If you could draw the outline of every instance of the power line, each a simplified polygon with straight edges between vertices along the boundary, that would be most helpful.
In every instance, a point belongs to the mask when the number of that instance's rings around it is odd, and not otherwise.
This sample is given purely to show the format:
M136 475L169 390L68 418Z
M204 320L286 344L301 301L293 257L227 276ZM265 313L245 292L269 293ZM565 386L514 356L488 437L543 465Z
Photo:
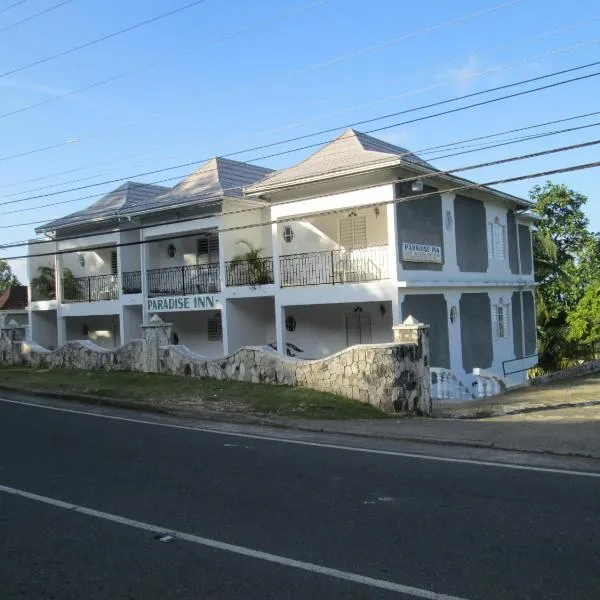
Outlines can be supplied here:
M37 60L1 73L0 72L0 79L28 69L71 54L80 50L84 49L139 28L150 24L206 2L208 0L194 0L194 1L177 8L119 30L113 32L60 52Z
M7 11L19 5L23 4L30 0L20 0L8 6L1 9L0 8L0 13L6 12Z
M22 19L0 29L0 33L4 32L36 18L59 8L66 4L70 3L73 0L64 0L57 4L43 10L32 15Z
M593 140L588 142L521 155L456 168L443 171L433 170L426 173L397 180L396 183L412 182L418 179L428 179L486 167L535 158L542 156L593 146L599 144L600 140ZM133 231L173 224L180 225L187 222L201 220L211 217L202 217L194 216L189 218L147 225L141 225L128 230ZM255 211L257 207L251 207L222 212L220 217L235 215ZM47 243L47 240L7 244L1 248L18 247L28 243L32 245ZM220 205L221 196L214 196L211 202L202 203L203 208ZM271 203L270 207L285 205L296 202L295 199ZM243 185L225 189L223 195L231 191L243 189ZM95 237L101 235L106 235L107 231L88 234L84 237ZM80 238L81 234L73 237L65 237L58 240L62 242ZM340 171L335 169L323 174L331 174ZM373 161L373 164L381 164L381 160ZM87 215L85 221L89 221L92 215Z
M294 137L222 155L223 158L229 158L250 152L261 150L317 136L368 123L376 122L396 116L450 103L503 89L511 88L520 85L549 78L558 75L583 69L600 64L600 60L592 63L512 83L416 107L344 125ZM389 125L369 130L365 133L371 133L454 113L512 98L586 79L600 75L599 71L593 73L531 89L479 102ZM122 181L196 165L213 157L202 159L122 177L88 185L2 202L0 206L53 196ZM263 156L255 161L291 153L320 146L323 142L319 142ZM164 179L153 183L161 183L170 179ZM79 198L87 199L96 195Z
M0 114L0 119L6 118L29 110L50 104L65 98L70 97L125 78L182 56L188 55L259 29L265 26L321 5L331 1L332 0L318 0L257 24L226 35L190 50L164 57L158 60L92 83L77 89L28 105Z
M573 128L538 134L510 140L483 147L479 146L475 149L469 149L436 157L429 160L440 160L446 158L458 156L472 152L500 147L521 141L528 141L552 135L584 129L591 127L600 126L600 122L595 123ZM4 215L14 214L58 205L71 203L80 200L76 199L74 200L69 200L10 211L4 211ZM527 155L523 158L529 158L577 148L582 148L596 143L583 143L578 145ZM87 212L85 216L82 220L84 222L94 217L95 214L101 214L105 210L100 210L96 212ZM501 164L505 161L500 160L489 164L483 164L469 167L469 169L476 168L481 168L495 164ZM175 179L179 179L179 177L175 177L153 182L153 184L162 183ZM151 209L156 205L151 202L144 206L145 210ZM230 188L229 191L237 190L240 191L246 186L238 186L235 188ZM218 201L214 203L202 203L203 207L214 205L218 205ZM442 173L458 172L463 169L457 169ZM332 171L326 172L323 174L332 174L337 171ZM414 153L408 152L401 156L413 154ZM138 184L140 188L148 184ZM258 158L253 160L256 161L261 160ZM211 169L212 172L217 169Z
M420 35L459 23L478 16L504 8L524 0L513 0L505 3L455 19L450 20L434 26L429 27L380 43L300 69L296 69L270 79L254 83L235 90L229 90L220 96L213 98L214 101L229 97L230 93L244 93L268 84L284 80L292 76L296 76L346 60L365 53L373 51L392 44L411 39ZM31 150L32 153L50 150L87 140L94 139L116 131L122 130L132 126L172 114L179 114L184 110L198 106L198 102L186 106L153 115L150 119L140 119L109 130L104 130L75 138L37 149ZM0 161L23 157L28 155L28 151L0 158Z
M581 164L506 178L479 184L473 183L443 190L443 193L454 193L497 185L550 176L565 173L600 167L600 161ZM106 248L107 244L103 245L81 248L26 255L3 257L3 260L16 260L29 258L62 255L74 253L82 250L91 251ZM300 216L285 216L285 222L294 222L317 216L345 213L349 210L345 207L307 213ZM279 220L270 220L257 223L221 228L217 229L220 232L236 231L278 224ZM109 244L110 248L136 246L165 241L160 239L153 240L142 240ZM366 208L393 204L399 201L396 198L392 200L380 201L360 206ZM436 191L408 196L408 200L414 200L438 195L441 191ZM180 234L169 235L168 239L172 240L185 238L194 235L192 231ZM59 242L64 240L49 240L45 243Z
M198 140L207 136L202 136L198 138L190 138L162 145L136 153L115 157L111 159L98 162L91 165L66 170L7 184L0 185L0 189L24 184L84 170L94 166L101 166L125 159L144 155L152 152ZM575 22L560 28L547 31L509 44L505 44L477 54L464 57L460 60L474 56L478 57L523 44L578 27L598 21L600 17ZM329 113L300 121L287 126L255 133L252 137L269 133L273 133L296 127L321 118L333 116ZM436 67L432 67L410 74L405 74L402 79L411 78L428 73L447 64L451 64L459 61L459 58L452 61L447 61ZM51 185L3 195L7 197L56 187L61 183L56 183ZM280 20L297 12L308 9L321 3L317 2L313 4L303 6L296 10L277 17L272 20ZM104 175L103 174L65 181L63 184L75 183ZM233 37L249 30L251 28L229 35ZM254 28L267 23L261 23ZM334 114L341 114L342 111ZM226 38L220 38L221 41ZM322 0L326 2L330 0Z

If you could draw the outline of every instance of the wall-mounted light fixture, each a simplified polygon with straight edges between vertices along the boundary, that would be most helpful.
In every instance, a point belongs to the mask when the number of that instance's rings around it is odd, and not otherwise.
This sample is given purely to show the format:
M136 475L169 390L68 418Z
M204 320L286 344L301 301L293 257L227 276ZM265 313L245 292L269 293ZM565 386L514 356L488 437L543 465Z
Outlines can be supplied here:
M381 314L382 318L386 313L386 309L384 304L380 304L379 310Z
M454 324L456 320L457 312L457 310L455 306L452 306L450 310L449 317L451 324Z
M174 244L170 243L167 247L167 254L169 258L174 258L176 253L176 248Z
M379 217L380 213L380 208L377 206L375 206L374 209L374 213L377 219Z
M423 191L424 185L423 181L420 179L415 179L411 184L411 188L412 192L414 192L419 193Z
M80 254L79 257L79 263L81 267L85 267L85 256L84 254Z

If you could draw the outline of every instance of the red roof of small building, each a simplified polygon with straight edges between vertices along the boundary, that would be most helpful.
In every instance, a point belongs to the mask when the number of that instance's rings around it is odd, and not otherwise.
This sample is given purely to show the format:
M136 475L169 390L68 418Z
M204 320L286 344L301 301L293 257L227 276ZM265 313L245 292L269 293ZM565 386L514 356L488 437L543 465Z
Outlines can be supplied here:
M27 308L28 304L28 299L27 286L19 285L17 286L12 286L0 293L0 310L22 310Z

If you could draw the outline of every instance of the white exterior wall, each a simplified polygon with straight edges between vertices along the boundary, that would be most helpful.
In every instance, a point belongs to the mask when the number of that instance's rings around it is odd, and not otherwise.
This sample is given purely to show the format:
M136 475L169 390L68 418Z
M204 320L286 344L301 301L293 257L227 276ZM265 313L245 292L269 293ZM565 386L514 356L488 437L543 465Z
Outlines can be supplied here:
M131 245L127 246L122 246L119 248L120 258L120 267L122 272L128 272L139 271L141 262L140 245ZM121 232L120 237L121 244L126 244L138 242L140 239L140 230L126 230Z
M71 271L74 277L79 278L100 275L111 275L111 253L117 248L104 248L91 251L86 250L62 255L63 272L67 269ZM84 266L82 266L80 261L83 256Z
M175 239L164 238L153 241L147 244L147 253L148 259L147 268L150 270L154 269L171 268L197 264L197 240L200 234L200 232L189 236ZM172 258L168 256L167 249L172 243L176 249L175 256Z
M123 342L125 343L142 338L141 326L143 322L142 306L124 306L121 321L121 327Z
M57 315L55 310L47 311L30 311L30 331L32 340L48 349L56 349L58 345Z
M251 210L251 206L240 201L226 200L223 203L223 213L221 219L221 226L224 230L221 235L221 245L220 250L224 257L224 261L231 261L236 255L245 253L248 249L239 241L244 240L250 242L254 247L263 249L262 256L268 257L273 255L271 239L271 216L269 208L258 207ZM237 230L230 230L234 227L256 225L258 226ZM257 225L261 223L270 223L266 225ZM236 213L240 210L245 212Z
M332 250L340 248L339 228L341 219L348 217L347 213L329 215L312 218L302 221L281 221L278 225L279 255L285 255ZM378 217L373 208L353 210L357 216L366 216L367 236L367 246L385 246L388 241L387 212L385 207L380 207ZM287 224L292 228L294 236L291 242L286 242L283 238L283 229Z
M323 357L341 350L347 346L346 325L346 315L353 312L359 306L364 313L369 313L371 317L372 337L372 343L385 343L393 341L392 304L390 300L379 303L356 303L310 306L288 306L284 308L284 329L286 317L293 317L296 322L296 329L292 332L284 330L284 341L292 343L303 351L298 357L306 359ZM383 304L386 313L382 314L380 308Z
M172 323L173 327L172 332L177 335L179 344L185 346L192 351L203 356L210 357L218 357L224 354L222 341L209 341L207 322L209 318L214 316L216 311L194 311L183 313L159 313L159 315L165 322Z
M276 342L275 319L275 304L273 298L254 298L245 300L237 299L227 300L226 310L227 314L228 352L233 353L242 346L265 345Z
M103 348L114 349L120 345L119 324L119 318L115 315L108 315L104 316L95 316L69 317L65 318L66 336L67 341L80 340L88 340ZM84 327L87 327L87 336L84 332Z

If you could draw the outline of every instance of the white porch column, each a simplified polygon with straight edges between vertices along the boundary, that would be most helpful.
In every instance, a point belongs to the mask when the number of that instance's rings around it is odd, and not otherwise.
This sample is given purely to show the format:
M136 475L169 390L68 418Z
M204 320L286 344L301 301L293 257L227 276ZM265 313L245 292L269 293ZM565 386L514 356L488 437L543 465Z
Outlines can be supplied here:
M388 274L393 289L392 300L392 323L395 325L401 323L399 296L398 290L399 270L399 258L396 211L396 203L391 203L386 205L387 217L387 231L388 253Z
M280 261L279 244L278 223L273 223L271 226L271 241L273 261L274 283L277 289L281 287L280 282L281 282L280 271Z
M57 252L54 257L55 267L54 265L55 288L55 295L56 301L58 305L62 304L64 300L63 295L63 287L62 283L63 275L63 255L58 253L59 244L56 244L56 250Z
M147 259L147 243L145 243L145 230L141 227L139 231L140 241L140 277L142 297L142 324L148 324L148 312L147 308L148 290Z
M459 304L461 295L460 292L445 292L444 296L446 300L448 313L448 335L450 358L450 369L455 376L465 383L465 376L462 361L461 324L461 317L459 308ZM451 321L454 317L454 322Z
M224 250L226 246L228 240L226 234L220 231L218 232L219 246L219 270L220 288L221 295L225 294L227 281L226 264L225 254ZM224 308L223 319L223 324L225 321L226 309ZM223 306L225 307L225 300L223 300Z
M65 317L59 316L57 318L57 347L59 348L67 343L66 322Z
M222 336L223 354L227 356L230 352L229 347L228 324L227 302L223 298L222 303L221 313L222 331Z
M449 276L457 275L460 273L457 260L455 228L454 202L456 194L451 192L441 193L442 218L443 226L444 270L444 273Z
M276 296L275 301L275 318L276 336L277 352L285 356L286 355L285 336L285 307L280 305Z

